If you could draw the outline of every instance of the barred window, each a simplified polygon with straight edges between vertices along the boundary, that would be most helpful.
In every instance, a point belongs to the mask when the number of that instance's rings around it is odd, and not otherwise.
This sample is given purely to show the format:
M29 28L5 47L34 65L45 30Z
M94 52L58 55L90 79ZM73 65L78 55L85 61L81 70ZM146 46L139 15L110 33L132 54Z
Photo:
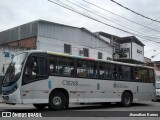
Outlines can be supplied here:
M85 48L83 48L84 55L85 57L89 57L89 49Z
M64 44L64 53L71 54L71 45L67 44Z
M98 52L98 59L102 59L103 58L103 54L100 52Z

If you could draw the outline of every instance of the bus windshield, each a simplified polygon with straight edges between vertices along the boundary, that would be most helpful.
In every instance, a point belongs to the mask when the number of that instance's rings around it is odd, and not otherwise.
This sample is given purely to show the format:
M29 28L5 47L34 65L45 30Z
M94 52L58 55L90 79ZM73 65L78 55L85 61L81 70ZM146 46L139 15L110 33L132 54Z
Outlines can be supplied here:
M27 55L27 53L23 53L16 55L13 59L8 68L4 77L3 85L5 86L10 85L18 80L20 76L23 64L25 59Z

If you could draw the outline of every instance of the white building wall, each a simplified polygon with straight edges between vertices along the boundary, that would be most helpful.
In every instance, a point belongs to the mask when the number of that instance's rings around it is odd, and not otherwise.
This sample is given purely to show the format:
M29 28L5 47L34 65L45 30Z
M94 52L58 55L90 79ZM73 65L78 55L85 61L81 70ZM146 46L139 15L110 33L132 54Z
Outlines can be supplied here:
M144 62L144 47L141 46L133 42L132 41L132 45L131 43L126 43L120 44L120 49L123 48L129 48L130 50L131 51L124 54L127 54L127 58L125 59L131 59L129 58L139 61ZM138 53L137 50L142 51L142 53ZM132 51L131 50L131 44L132 46ZM132 57L131 54L131 52L132 53Z
M139 61L144 62L144 47L141 46L135 43L132 43L132 59L138 60ZM143 53L138 53L137 50L143 51L141 52Z
M103 40L99 38L93 34L89 31L83 28L78 28L57 24L42 22L40 22L39 25L38 29L37 44L37 49L39 49L57 52L64 53L64 44L70 44L71 46L72 52L71 54L80 56L79 55L79 51L82 50L84 49L82 48L88 48L89 50L89 57L98 59L98 52L102 52L103 54L103 59L106 60L108 56L109 57L112 58L113 53L112 48L113 47Z
M89 57L97 59L98 57L98 52L101 52L103 55L103 60L107 60L107 56L108 57L112 58L112 47L108 45L108 47L106 47L106 45L101 46L101 48L99 48L99 43L100 45L99 41L95 41L93 40L90 44L90 45L92 44L96 47L90 47L88 43L86 41L86 45L76 44L77 43L68 42L61 40L54 39L52 38L48 38L40 36L38 36L37 39L37 49L39 50L43 50L57 52L64 53L64 44L70 44L71 46L71 54L74 55L79 56L79 51L82 50L84 49L82 48L88 48L89 50Z

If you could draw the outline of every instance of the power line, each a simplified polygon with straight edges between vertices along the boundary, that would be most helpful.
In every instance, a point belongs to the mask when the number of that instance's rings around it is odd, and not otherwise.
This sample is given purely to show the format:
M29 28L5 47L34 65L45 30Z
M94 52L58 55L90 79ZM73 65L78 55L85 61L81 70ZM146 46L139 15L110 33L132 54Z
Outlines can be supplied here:
M111 22L120 26L126 28L135 32L139 33L139 32L135 30L125 26L118 23L114 22L111 20L105 17L95 13L96 12L92 12L92 11L78 5L68 0L67 0L68 2L82 9L87 11L100 17Z
M113 26L103 22L94 18L79 12L79 11L74 10L70 8L64 6L53 1L49 0L48 1L58 5L62 7L77 13L78 14L79 14L93 20L101 23L113 28L117 29L126 33L132 34L133 36L133 33L127 31ZM59 0L59 2L60 2L60 1ZM65 5L66 5L66 4L65 3ZM67 4L67 6L68 6L68 5Z
M80 6L81 5L78 5L74 3L69 0L65 0L72 4L82 9L87 11L100 17L113 23L128 29L138 33L141 34L141 33L135 30L125 26L118 23L114 22L111 20L101 15L97 14L94 12L92 12L92 11ZM160 38L153 37L151 36L145 36L143 37L148 37L156 39L160 39ZM142 34L144 34L143 32Z
M85 0L81 0L87 3L100 9L104 11L108 12L117 16L124 19L129 21L133 23L141 26L149 29L157 32L160 32L160 31L154 29L144 25L136 22L125 17L119 15L110 11L99 6Z
M149 26L153 29L155 29L154 26L155 26L160 23L155 23L155 25L153 21L151 21L151 22L146 25ZM148 29L144 30L146 29L141 28L141 29L138 30L142 30L143 29L143 33L144 32L148 31ZM159 15L156 19L157 21L160 17L160 16Z
M158 55L160 54L160 53L158 53L150 57L153 58Z
M124 32L129 34L137 36L141 38L145 39L149 41L154 41L152 42L160 43L160 42L152 40L145 38L144 38L145 36L140 35L127 31L117 27L113 26L101 21L94 18L90 16L84 14L80 12L75 10L71 7L70 6L63 3L59 1L57 1L61 3L64 4L64 5L59 4L51 0L46 0L48 1L55 4L64 8L72 11L76 13L86 17L95 21L101 23L105 25L116 29ZM63 6L65 5L70 7L70 8ZM72 8L72 9L71 10L71 8Z
M153 21L156 22L160 23L160 21L150 18L141 14L130 9L115 1L114 0L110 0L110 1L115 3L120 6L132 12L133 13L134 13L142 17Z
M70 10L85 17L84 16L88 18L103 24L105 25L116 29L125 32L125 33L128 33L132 35L134 35L149 41L153 41L153 42L160 43L160 42L157 41L154 41L146 38L143 38L147 36L142 36L134 33L136 33L129 32L120 28L108 24L110 24L105 23L90 16L89 16L82 13L81 12L77 11L75 9L69 6L70 6L59 1L58 1L59 2L61 3L64 4L64 5L62 5L50 0L48 0L48 1L58 5L66 9ZM65 6L69 6L70 8L66 7ZM57 1L57 0L56 0ZM65 5L65 6L64 6ZM72 8L72 9L71 8Z

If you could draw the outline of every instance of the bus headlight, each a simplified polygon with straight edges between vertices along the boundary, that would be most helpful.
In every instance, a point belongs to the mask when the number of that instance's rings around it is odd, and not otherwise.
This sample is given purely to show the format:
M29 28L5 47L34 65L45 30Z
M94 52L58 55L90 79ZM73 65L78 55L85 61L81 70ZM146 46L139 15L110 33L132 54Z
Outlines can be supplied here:
M16 83L15 85L12 89L11 93L12 93L17 90L18 86Z

